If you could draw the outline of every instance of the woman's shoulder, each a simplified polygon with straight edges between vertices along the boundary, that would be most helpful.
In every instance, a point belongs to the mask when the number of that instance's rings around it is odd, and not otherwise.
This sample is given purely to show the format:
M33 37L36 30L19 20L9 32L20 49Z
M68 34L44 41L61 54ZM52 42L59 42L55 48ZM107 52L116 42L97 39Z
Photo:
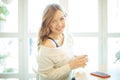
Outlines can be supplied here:
M47 39L46 39L43 45L44 46L48 48L55 48L55 46L52 41L53 40Z

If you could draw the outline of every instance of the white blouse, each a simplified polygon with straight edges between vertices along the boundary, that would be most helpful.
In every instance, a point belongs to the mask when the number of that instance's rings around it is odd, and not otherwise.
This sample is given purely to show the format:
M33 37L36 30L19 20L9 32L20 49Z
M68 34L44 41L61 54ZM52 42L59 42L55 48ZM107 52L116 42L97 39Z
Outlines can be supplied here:
M40 76L41 79L39 80L70 80L70 74L72 70L70 69L69 64L68 64L71 59L72 61L73 56L72 49L72 42L73 44L71 36L69 35L64 34L64 42L62 46L54 48L49 48L42 45L41 45L37 55L37 56L38 72Z

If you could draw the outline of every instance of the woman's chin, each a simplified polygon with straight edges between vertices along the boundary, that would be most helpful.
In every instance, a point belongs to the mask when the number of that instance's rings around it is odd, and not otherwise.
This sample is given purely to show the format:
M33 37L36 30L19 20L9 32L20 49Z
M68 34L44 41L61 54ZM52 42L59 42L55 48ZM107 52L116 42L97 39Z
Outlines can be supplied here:
M63 30L58 32L59 34L63 33Z

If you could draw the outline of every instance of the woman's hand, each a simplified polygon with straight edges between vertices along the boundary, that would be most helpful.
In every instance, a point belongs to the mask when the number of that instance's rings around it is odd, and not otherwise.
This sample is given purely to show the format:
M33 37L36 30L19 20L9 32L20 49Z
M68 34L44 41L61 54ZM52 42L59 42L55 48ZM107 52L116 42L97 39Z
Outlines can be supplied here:
M80 56L76 56L69 64L69 65L71 69L75 69L81 67L85 67L87 62L88 62L88 60L87 55L84 55Z

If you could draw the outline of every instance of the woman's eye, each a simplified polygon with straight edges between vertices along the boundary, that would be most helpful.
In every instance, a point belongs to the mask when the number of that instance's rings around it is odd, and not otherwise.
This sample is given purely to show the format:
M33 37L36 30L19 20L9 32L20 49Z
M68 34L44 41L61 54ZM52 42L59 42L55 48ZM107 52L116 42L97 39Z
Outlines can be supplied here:
M64 20L64 18L61 18L61 20Z

